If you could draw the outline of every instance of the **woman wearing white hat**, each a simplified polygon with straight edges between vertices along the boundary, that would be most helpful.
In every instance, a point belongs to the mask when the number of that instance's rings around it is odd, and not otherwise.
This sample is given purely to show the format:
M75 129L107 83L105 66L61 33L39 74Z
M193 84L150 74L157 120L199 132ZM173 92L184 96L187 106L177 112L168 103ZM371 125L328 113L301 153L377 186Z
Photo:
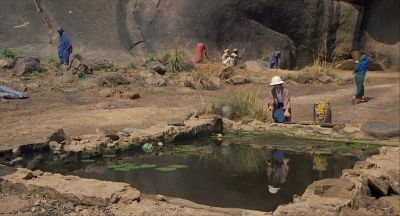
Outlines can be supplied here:
M272 112L274 121L278 123L282 123L285 122L290 121L291 115L291 104L290 99L289 90L283 86L283 82L281 78L278 76L274 76L276 77L273 77L270 84L269 85L273 87L270 93L270 97L268 103L268 110Z

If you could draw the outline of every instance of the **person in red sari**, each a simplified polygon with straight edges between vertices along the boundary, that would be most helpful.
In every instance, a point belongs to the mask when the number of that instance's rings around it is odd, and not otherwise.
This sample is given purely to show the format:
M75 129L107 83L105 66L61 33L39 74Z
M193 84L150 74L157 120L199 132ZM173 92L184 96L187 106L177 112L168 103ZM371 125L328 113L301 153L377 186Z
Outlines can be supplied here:
M203 43L197 43L195 51L195 58L194 62L195 64L202 63L203 61L204 55L208 60L208 50L207 46Z

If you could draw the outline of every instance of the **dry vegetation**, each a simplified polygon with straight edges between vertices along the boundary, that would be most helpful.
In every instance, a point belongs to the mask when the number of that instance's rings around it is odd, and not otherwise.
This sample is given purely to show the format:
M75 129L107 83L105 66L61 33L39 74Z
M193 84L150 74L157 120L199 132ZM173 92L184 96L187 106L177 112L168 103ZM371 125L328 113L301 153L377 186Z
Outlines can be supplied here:
M260 99L259 100L260 90L261 89L255 90L244 87L239 89L235 88L227 88L216 97L214 98L202 98L201 114L215 114L222 115L224 114L222 108L225 106L231 106L233 113L233 118L238 119L242 119L246 118L255 119L262 121L271 121L271 115L268 111L266 106L266 102Z

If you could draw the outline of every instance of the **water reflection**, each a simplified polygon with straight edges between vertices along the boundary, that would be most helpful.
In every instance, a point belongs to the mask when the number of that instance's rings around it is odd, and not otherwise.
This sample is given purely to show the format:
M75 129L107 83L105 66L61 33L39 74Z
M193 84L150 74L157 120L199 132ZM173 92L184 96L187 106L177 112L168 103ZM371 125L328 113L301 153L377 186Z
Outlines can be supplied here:
M294 194L302 194L307 186L315 180L339 176L342 169L350 168L352 164L352 156L340 156L334 157L330 155L317 156L313 154L284 151L278 148L273 149L263 148L253 148L240 145L224 145L218 146L212 145L202 146L192 145L182 149L191 154L166 153L162 155L148 155L132 153L113 158L100 158L94 163L83 163L78 160L74 162L64 163L54 160L46 160L39 168L45 170L81 176L87 178L94 178L104 180L126 182L139 189L144 193L153 194L160 194L187 199L202 204L221 207L232 207L268 211L272 211L280 204L291 202ZM181 164L189 167L169 172L160 172L154 168L123 171L107 168L107 166L117 163L148 164L154 164L158 167L163 167L173 164Z
M289 170L289 158L285 157L285 153L280 150L274 149L271 151L272 157L272 161L270 160L267 161L267 167L268 185L268 189L271 194L274 194L278 192L284 185L288 176Z

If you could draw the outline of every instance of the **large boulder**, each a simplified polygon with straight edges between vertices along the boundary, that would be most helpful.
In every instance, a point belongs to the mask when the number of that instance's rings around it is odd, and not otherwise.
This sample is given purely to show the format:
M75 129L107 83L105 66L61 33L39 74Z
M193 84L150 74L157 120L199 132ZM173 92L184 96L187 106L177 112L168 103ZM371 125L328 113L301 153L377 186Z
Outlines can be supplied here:
M343 61L342 61L338 63L335 67L336 69L347 70L354 70L355 62L353 59L348 59Z
M400 124L386 123L371 122L367 122L361 125L361 131L368 135L380 138L396 137L400 136Z
M22 76L31 73L35 71L40 72L44 72L45 70L40 64L40 60L37 58L31 57L27 57L29 58L21 58L16 61L14 69L17 76Z

